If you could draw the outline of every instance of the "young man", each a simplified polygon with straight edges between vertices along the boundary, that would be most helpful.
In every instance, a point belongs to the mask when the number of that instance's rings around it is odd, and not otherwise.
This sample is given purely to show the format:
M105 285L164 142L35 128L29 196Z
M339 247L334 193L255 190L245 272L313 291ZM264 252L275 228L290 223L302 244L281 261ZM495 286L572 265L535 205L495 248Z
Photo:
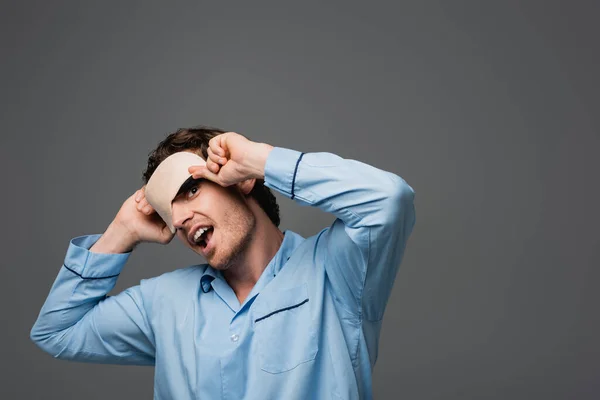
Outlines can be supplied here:
M103 235L84 236L71 240L64 263L31 332L32 341L56 358L102 363L155 365L155 399L367 399L372 397L371 373L376 360L383 313L414 222L413 190L402 178L357 161L343 159L331 153L302 153L251 141L236 133L200 127L180 130L167 137L151 155L144 177L148 184L127 199ZM114 296L107 296L132 250L141 242L169 243L175 235L209 263L191 266L148 279ZM338 217L331 226L306 239L289 230L280 232L277 205L269 187L302 205L313 205ZM182 173L181 165L171 160L195 157L200 156L198 163ZM169 194L176 175L186 182Z

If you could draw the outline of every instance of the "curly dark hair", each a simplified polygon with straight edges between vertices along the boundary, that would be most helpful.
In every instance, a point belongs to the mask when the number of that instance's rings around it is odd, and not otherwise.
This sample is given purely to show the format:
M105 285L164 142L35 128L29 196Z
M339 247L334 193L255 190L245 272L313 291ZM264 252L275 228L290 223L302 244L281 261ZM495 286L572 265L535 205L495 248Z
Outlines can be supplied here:
M169 156L175 153L185 150L192 150L199 153L205 159L208 157L207 152L209 140L214 137L227 131L218 128L201 125L189 128L181 128L170 134L162 141L158 145L149 155L146 169L143 173L143 179L146 184L160 163ZM279 227L280 222L279 207L275 197L269 188L264 185L264 180L257 179L255 184L250 194L258 203L268 216L275 226Z

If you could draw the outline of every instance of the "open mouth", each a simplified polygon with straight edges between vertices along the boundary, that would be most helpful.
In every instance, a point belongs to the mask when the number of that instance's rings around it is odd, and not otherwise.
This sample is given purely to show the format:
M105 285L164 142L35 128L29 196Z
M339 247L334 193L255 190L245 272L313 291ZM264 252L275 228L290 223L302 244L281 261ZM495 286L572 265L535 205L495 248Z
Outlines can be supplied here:
M205 227L198 229L194 236L194 240L195 244L199 245L202 249L206 248L208 245L212 236L214 229L214 227L210 226L209 227Z

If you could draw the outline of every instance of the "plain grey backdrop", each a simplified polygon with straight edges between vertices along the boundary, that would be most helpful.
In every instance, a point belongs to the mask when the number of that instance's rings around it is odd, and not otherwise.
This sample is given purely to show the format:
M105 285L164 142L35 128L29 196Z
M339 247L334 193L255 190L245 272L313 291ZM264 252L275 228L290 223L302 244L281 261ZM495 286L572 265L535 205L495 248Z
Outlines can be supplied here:
M152 398L153 368L85 364L55 360L37 348L28 335L61 264L71 237L104 231L124 200L139 187L148 152L173 129L206 123L242 133L255 140L303 151L328 151L400 174L416 191L417 222L386 311L374 379L374 395L380 399L592 399L600 398L599 182L600 160L599 2L593 1L507 1L321 2L132 2L3 1L0 22L2 52L0 97L2 206L1 371L0 399L113 399ZM117 293L142 279L198 262L197 256L175 240L168 246L142 245L133 253L116 286ZM284 228L309 236L332 222L332 216L279 197Z

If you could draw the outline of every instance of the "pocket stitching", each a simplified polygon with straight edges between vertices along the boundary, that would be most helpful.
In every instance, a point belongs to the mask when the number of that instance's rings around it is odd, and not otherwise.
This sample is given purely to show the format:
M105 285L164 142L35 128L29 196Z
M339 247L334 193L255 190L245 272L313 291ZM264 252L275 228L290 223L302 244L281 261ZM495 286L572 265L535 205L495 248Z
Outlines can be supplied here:
M258 318L253 321L256 323L270 317L275 314L292 309L296 308L308 302L309 300L308 298L295 305L290 306L277 310Z
M302 314L309 311L305 309L309 300L306 283L291 288L281 289L280 294L286 293L287 294L262 304L256 304L255 314L252 320L251 320L256 327L255 333L263 332L258 339L258 344L260 351L260 369L270 374L275 374L284 373L294 369L300 365L309 362L314 361L318 352L318 345L314 329L314 326L308 327L306 339L308 341L305 348L301 356L297 356L293 359L282 360L275 358L273 354L269 354L272 349L270 350L269 340L263 335L270 331L274 325L269 324L280 324L279 318L269 318L284 311L281 315L284 316L288 315L287 311L294 314L294 309L303 310Z

